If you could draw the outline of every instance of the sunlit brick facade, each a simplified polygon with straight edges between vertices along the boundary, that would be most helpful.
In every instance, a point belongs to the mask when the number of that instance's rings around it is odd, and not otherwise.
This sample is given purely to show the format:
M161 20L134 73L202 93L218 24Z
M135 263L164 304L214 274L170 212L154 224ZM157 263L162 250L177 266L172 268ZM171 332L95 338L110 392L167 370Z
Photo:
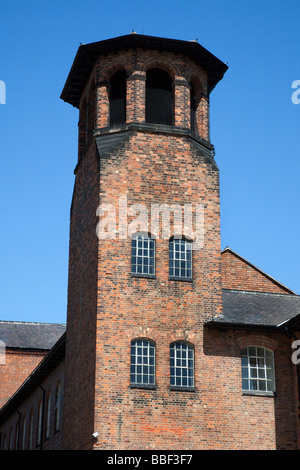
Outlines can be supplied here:
M40 377L40 391L61 383L60 427L43 440L50 427L38 428L42 437L36 447L70 449L139 449L298 449L298 397L297 366L291 362L291 344L298 331L297 316L300 312L299 297L229 249L221 251L220 228L219 172L210 138L209 97L228 67L195 42L150 37L134 34L81 46L76 56L61 97L79 110L78 154L71 211L67 326L66 332L33 374L35 381ZM0 429L7 448L16 417L7 403L0 413ZM22 389L9 401L27 414L35 387L28 397ZM165 219L161 216L153 223L153 208L170 208L170 232L165 237ZM192 207L192 228L180 223L174 211ZM149 215L137 225L137 213ZM43 416L50 416L44 400ZM107 220L106 232L101 231L103 220Z

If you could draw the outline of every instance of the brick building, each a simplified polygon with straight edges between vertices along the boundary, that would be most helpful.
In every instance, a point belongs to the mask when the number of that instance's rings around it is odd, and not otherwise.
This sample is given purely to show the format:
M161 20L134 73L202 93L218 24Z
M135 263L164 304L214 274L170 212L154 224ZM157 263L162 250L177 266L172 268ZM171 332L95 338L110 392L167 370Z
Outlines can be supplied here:
M60 98L79 109L78 152L70 220L68 303L66 332L53 329L58 339L39 363L33 361L28 377L21 386L19 377L5 393L7 400L0 411L1 448L70 449L299 449L299 374L297 361L292 361L293 343L299 334L300 297L228 248L221 252L220 235L219 173L209 132L209 104L210 94L226 72L227 66L197 43L133 34L80 46ZM28 345L33 357L39 348Z

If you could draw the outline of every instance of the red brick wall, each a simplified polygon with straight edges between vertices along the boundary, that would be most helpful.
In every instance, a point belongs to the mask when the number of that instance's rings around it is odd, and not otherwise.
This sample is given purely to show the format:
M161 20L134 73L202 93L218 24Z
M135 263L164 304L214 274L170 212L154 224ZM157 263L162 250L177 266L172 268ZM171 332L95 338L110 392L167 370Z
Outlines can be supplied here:
M95 355L96 341L95 334L97 303L97 263L96 210L98 205L99 187L99 170L95 148L93 144L78 167L77 171L71 210L69 265L68 306L66 342L65 402L64 429L64 448L89 448L92 444L94 405L95 367Z
M100 141L105 135L105 128L108 124L108 80L119 67L125 68L130 79L127 83L127 124L133 121L142 123L145 115L144 102L145 73L151 66L160 66L168 70L174 80L175 132L150 128L131 131L126 142L111 151L109 155L101 155L98 168L94 143L78 164L71 214L69 286L64 427L64 449L90 449L93 445L92 432L100 434L93 448L100 449L258 449L296 448L295 399L295 372L290 360L290 346L288 337L258 335L254 337L245 332L222 332L205 329L203 324L206 319L221 312L221 261L219 215L219 173L208 156L208 149L204 146L202 156L194 151L186 134L181 136L175 131L189 127L189 95L187 86L195 75L201 78L202 93L206 93L206 72L180 55L147 51L128 51L118 55L100 57L89 81L97 86L96 126L100 129ZM118 238L118 225L115 239L97 240L95 215L98 204L109 203L115 207L118 216L119 196L126 196L129 208L133 203L144 204L150 214L151 204L202 204L204 209L204 246L193 252L193 282L171 281L168 276L168 242L158 235L156 242L156 277L152 279L130 277L131 240ZM269 346L275 352L277 391L277 397L244 396L241 389L241 348L251 344ZM150 338L156 344L156 388L152 390L130 388L130 340L142 337ZM174 340L186 340L195 347L195 389L191 391L170 390L169 345ZM208 99L203 97L196 115L202 119L198 124L200 137L208 141ZM259 276L241 274L243 290L263 283ZM229 277L223 268L223 287L231 288L235 285ZM82 100L91 93L88 83Z
M32 450L44 449L45 450L59 450L63 448L62 443L62 420L64 400L64 360L58 366L54 368L46 379L39 384L36 384L36 388L32 392L19 407L17 411L12 410L11 414L5 422L1 424L0 430L1 436L1 450L3 449L6 441L6 449L9 449L9 438L11 432L12 434L12 450L28 450L30 445L29 442L29 423L31 410L33 410L33 415ZM44 418L42 430L43 439L41 444L38 443L38 411L39 403L43 401L43 390L45 391L44 410ZM60 383L61 389L60 418L58 421L58 428L55 427L56 387ZM49 425L49 437L46 436L47 406L47 398L49 393L51 393L50 420ZM17 446L17 426L19 426L19 449ZM23 425L24 417L26 419L25 434ZM40 389L39 385L43 386Z
M5 355L5 364L0 364L0 407L2 407L10 397L22 384L43 358L46 353L41 351L40 352L32 351L24 351L6 348Z
M150 203L166 204L205 203L204 215L205 233L204 248L193 252L194 282L170 281L168 277L168 240L158 238L156 242L156 279L131 278L131 239L99 241L99 291L97 327L96 402L95 428L99 433L99 448L197 448L200 422L198 414L202 407L198 386L204 363L202 355L202 333L204 320L220 311L221 299L218 171L191 152L188 141L174 136L137 133L131 137L125 148L101 163L100 182L102 201L114 203L117 208L119 195L127 194L129 208L134 203L144 203L150 215ZM130 341L137 337L146 337L156 342L157 351L157 389L153 391L130 389L129 377L130 371ZM196 366L197 388L195 392L175 392L169 390L169 344L176 339L189 341L194 345L197 359Z
M206 330L204 337L204 353L211 368L205 368L202 377L202 387L207 393L202 395L203 403L206 403L205 415L209 425L208 441L211 447L217 447L231 449L297 449L297 439L298 413L297 406L297 384L296 369L291 360L291 338L285 335L251 332ZM275 397L265 396L246 395L242 393L241 372L241 349L253 345L257 345L271 349L274 353L276 392Z
M232 252L226 250L222 252L222 284L223 288L251 291L282 293L292 293L289 289L281 285L263 273L261 271Z

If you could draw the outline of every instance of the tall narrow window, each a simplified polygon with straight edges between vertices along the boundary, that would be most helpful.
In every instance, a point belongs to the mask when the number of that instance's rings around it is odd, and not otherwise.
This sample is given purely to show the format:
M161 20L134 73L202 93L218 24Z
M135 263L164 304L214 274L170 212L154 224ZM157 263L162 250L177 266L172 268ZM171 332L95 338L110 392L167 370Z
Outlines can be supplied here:
M38 424L37 435L37 445L39 446L41 445L42 435L42 400L40 400L38 406L38 419L37 426Z
M29 425L29 446L28 444L29 450L32 450L33 446L33 430L34 416L34 412L32 408L30 412Z
M51 394L49 391L47 398L47 411L46 428L46 439L48 439L50 435L50 427L51 409Z
M131 386L155 386L155 346L153 342L147 339L136 339L131 342L131 358L130 381Z
M15 431L15 449L18 450L19 450L19 431L20 433L19 426L19 420L16 424Z
M146 81L146 120L147 122L173 125L173 94L171 77L163 70L154 67L147 72Z
M169 243L169 274L170 278L188 279L192 279L192 242L184 238L180 238L172 237Z
M54 424L55 432L59 431L60 427L60 421L61 401L61 386L60 381L57 385L56 390L55 402L54 417Z
M9 450L13 450L13 431L14 430L10 429L9 434Z
M256 346L249 346L242 350L241 364L242 366L242 387L243 391L266 392L275 392L274 358L272 350Z
M110 81L109 110L110 121L110 125L112 125L126 122L126 70L120 70L114 74Z
M182 341L171 343L170 348L170 385L177 387L194 387L194 349L191 345L187 343Z
M22 435L22 450L25 450L26 440L25 441L26 437L26 417L25 415L23 420Z
M133 275L148 276L155 276L155 240L151 238L151 236L145 233L140 233L132 236L131 249L131 272Z

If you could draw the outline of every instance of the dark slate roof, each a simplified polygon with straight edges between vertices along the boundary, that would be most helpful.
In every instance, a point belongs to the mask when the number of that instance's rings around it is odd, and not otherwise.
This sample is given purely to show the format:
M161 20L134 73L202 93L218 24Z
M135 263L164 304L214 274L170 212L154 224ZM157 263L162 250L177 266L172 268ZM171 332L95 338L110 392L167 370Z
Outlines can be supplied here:
M88 44L83 44L79 47L63 90L61 94L61 98L75 107L79 107L80 97L96 61L99 56L122 50L126 50L139 48L162 51L171 51L179 54L181 53L189 57L204 68L208 74L208 88L210 93L223 76L229 67L221 61L196 41L188 41L157 37L142 35L135 33Z
M281 329L290 328L299 329L300 325L300 296L293 294L283 294L254 292L231 290L224 289L222 294L223 302L223 308L222 315L218 318L213 319L207 322L207 326L224 327L247 327L258 328L263 327Z
M33 349L50 350L66 330L66 324L35 323L0 321L0 341L3 341L6 347L12 348Z

